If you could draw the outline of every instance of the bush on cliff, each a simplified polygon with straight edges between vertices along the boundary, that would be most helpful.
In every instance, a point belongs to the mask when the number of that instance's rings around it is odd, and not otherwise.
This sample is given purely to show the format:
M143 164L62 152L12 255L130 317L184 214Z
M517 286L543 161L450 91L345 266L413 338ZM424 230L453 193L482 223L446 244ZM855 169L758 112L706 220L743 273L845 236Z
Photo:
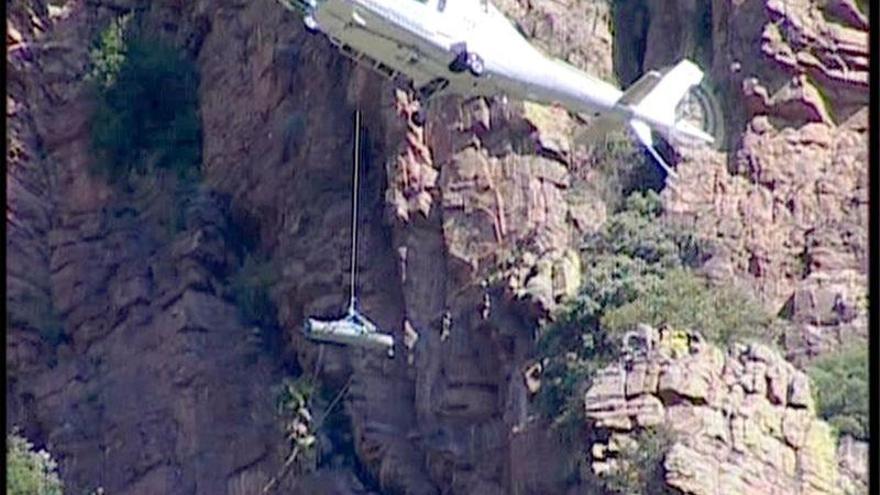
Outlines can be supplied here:
M102 34L91 54L92 70L90 77L94 84L97 99L91 127L92 146L96 159L95 170L114 182L125 179L132 173L146 174L157 169L173 170L180 178L189 179L196 177L201 160L201 125L197 110L198 100L198 78L194 65L175 48L161 41L129 33L127 20L113 22Z
M841 434L847 434L862 440L868 440L869 433L868 420L868 363L867 346L863 344L848 347L834 353L823 356L810 365L808 372L812 380L819 415L826 420Z
M33 445L14 431L7 436L7 495L61 495L63 486L56 471L57 465L46 451L34 451Z
M610 132L590 150L593 173L583 184L604 202L609 212L616 212L625 207L626 198L636 191L660 190L663 186L664 174L651 159L647 158L643 149L634 144L632 137L625 132Z
M115 82L121 68L126 59L126 42L125 38L132 18L132 14L126 14L115 19L100 33L99 38L89 53L91 66L89 71L85 79L101 88L110 88Z
M675 439L674 434L667 427L659 426L642 429L630 437L633 441L620 446L616 456L617 463L613 469L598 480L601 485L610 493L625 495L664 495L676 493L665 484L663 463L666 453Z
M233 297L240 310L243 321L248 324L258 326L264 329L277 327L277 309L270 296L270 289L280 279L277 265L270 260L257 254L247 253L239 270L232 275L230 285Z
M583 394L594 372L618 356L619 343L623 333L641 323L657 326L664 323L682 329L699 330L708 340L723 343L733 340L766 340L772 319L748 296L732 288L713 287L691 270L701 263L708 248L682 226L663 219L660 198L652 191L634 193L628 197L622 210L609 217L599 232L588 237L581 249L584 270L583 283L577 296L564 307L553 323L544 330L538 341L538 357L543 364L542 384L535 401L539 410L557 424L575 426L583 421Z
M539 410L547 416L554 419L557 426L575 426L583 420L582 394L594 372L616 356L617 348L613 336L599 324L605 313L634 301L644 289L658 282L670 270L696 264L700 257L702 248L694 237L677 225L661 221L662 206L656 192L634 193L628 197L622 210L609 217L599 232L586 238L581 250L584 270L583 283L577 296L570 301L543 332L538 341L538 357L543 362L542 385L535 400Z
M601 326L606 332L617 336L635 328L638 323L645 323L655 327L666 324L673 328L695 330L700 332L707 340L724 345L737 341L747 341L774 340L770 330L771 317L763 308L745 293L732 287L712 287L703 279L687 269L675 268L664 273L661 278L649 280L639 290L639 296L632 301L605 312L601 319Z

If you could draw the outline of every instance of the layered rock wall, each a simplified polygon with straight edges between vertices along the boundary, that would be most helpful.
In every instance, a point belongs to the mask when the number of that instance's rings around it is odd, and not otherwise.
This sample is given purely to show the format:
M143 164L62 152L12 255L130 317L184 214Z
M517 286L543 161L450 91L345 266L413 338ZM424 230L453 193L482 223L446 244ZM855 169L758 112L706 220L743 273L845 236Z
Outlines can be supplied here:
M867 118L867 32L863 14L854 2L762 1L711 3L712 35L711 80L723 105L727 132L727 153L680 148L679 178L663 191L668 215L691 222L703 238L715 241L719 249L708 265L711 276L726 283L737 281L755 289L770 311L782 314L793 326L787 346L794 357L807 359L849 340L866 338L867 209L868 149ZM669 47L660 41L664 34L681 26L672 19L657 18L666 28L656 27L655 52L646 54L646 65L660 66L678 55L693 53L696 47L684 44Z
M799 494L842 493L843 482L837 465L835 443L830 426L816 417L808 377L785 360L778 352L759 344L734 346L725 353L713 345L703 344L683 357L671 358L661 352L612 365L600 372L585 398L586 416L595 427L592 433L598 440L589 447L593 472L603 475L620 467L612 446L622 444L638 429L667 427L673 433L674 442L664 449L663 461L666 485L684 493L695 494L783 493Z
M90 39L115 13L117 8L71 2L61 9L36 2L20 2L10 5L8 50L10 91L10 160L8 174L8 300L11 311L7 332L8 366L8 427L14 424L58 458L66 489L76 493L102 486L109 492L144 493L255 493L279 465L285 450L273 417L273 399L267 387L251 385L277 381L277 366L264 352L257 332L240 324L238 311L223 292L224 276L236 262L225 234L228 229L228 207L219 195L205 191L190 199L182 232L168 232L169 177L155 176L136 186L134 194L124 194L90 173L89 130L90 100L83 83Z

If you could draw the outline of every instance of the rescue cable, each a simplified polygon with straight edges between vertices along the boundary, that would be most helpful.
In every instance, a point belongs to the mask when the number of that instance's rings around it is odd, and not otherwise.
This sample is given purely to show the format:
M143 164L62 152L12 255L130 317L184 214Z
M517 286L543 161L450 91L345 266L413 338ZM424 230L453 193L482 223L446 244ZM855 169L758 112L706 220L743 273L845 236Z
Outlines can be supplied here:
M360 110L355 111L355 151L353 169L353 181L351 238L350 297L347 315L342 318L328 321L311 318L306 318L303 327L303 331L307 338L320 342L325 342L386 350L390 358L394 356L394 336L380 332L376 325L358 311L357 304L357 264L358 224L361 145L360 135L361 121Z
M350 301L348 311L350 315L356 313L356 266L357 244L358 197L359 185L360 138L360 111L356 109L355 114L355 135L354 158L353 183L352 224L352 241L350 274L351 282L351 286Z

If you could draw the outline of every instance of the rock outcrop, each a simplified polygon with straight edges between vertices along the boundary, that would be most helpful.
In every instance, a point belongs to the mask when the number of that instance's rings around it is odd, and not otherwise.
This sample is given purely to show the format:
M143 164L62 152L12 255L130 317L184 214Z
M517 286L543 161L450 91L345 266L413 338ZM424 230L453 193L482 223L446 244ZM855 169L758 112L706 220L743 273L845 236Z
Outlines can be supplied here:
M792 125L799 126L807 122L841 123L866 106L868 98L868 47L866 15L855 0L820 2L809 0L749 0L742 2L719 0L707 3L684 0L675 2L647 1L650 16L643 68L663 67L686 55L710 68L711 86L724 89L727 96L725 107L728 128L734 131L732 143L751 117L760 114L772 115Z
M848 494L869 493L869 447L867 442L859 441L847 435L842 437L838 443L837 455L840 474L840 484L844 494Z
M736 278L752 286L771 311L780 313L795 326L787 345L794 354L814 355L833 348L849 338L867 338L867 308L864 302L867 280L867 134L863 125L833 128L823 124L810 124L798 129L774 129L763 116L754 118L733 163L739 173L731 173L723 155L707 152L687 156L680 166L680 181L664 192L668 214L690 221L704 237L715 240L719 248L708 265L713 277L720 281Z
M573 260L569 245L579 230L565 196L571 180L566 166L552 159L523 151L518 154L508 147L510 142L527 144L534 154L539 148L528 122L501 102L475 103L458 112L455 100L438 106L439 118L429 123L427 140L433 153L432 159L415 161L423 137L419 130L409 129L403 154L391 165L389 205L393 212L410 211L392 216L395 251L400 254L400 279L405 307L405 319L418 334L411 373L415 381L416 422L412 426L433 486L463 493L504 493L511 480L504 477L511 427L525 419L526 395L519 367L524 361L532 340L528 322L534 317L528 307L546 315L561 299L576 290L579 267ZM507 253L519 249L539 268L510 278L517 291L508 290L507 278L497 276ZM398 184L407 184L402 178L433 177L439 175L436 183L417 180L409 183L433 185L409 196L426 198L414 208L405 208L406 191L395 193ZM386 439L384 448L393 450L396 443ZM454 127L440 122L461 122ZM405 450L407 456L419 455Z
M591 0L586 1L566 0L555 2L531 2L527 0L499 0L494 4L511 19L515 21L519 29L527 36L548 52L579 67L589 67L591 73L608 80L614 79L614 71L612 52L613 38L612 8L607 2Z
M865 16L854 1L833 2L756 0L743 2L712 2L707 15L711 23L712 52L703 55L711 68L712 85L728 96L723 103L728 152L680 149L679 178L664 190L665 206L671 216L691 221L700 237L716 241L719 250L707 266L718 281L736 279L753 287L771 312L779 312L793 324L787 346L793 358L806 359L838 346L843 340L867 338L867 306L863 303L867 288L867 185L868 181L867 84L868 49ZM652 67L670 63L677 57L698 52L696 44L659 42L682 25L675 16L660 16L649 32L645 64ZM692 2L676 2L678 10L694 9Z
M593 471L601 474L614 469L614 455L608 445L622 443L638 429L668 427L676 441L666 449L664 459L665 481L668 486L689 494L781 493L819 494L841 493L834 441L829 425L816 418L808 377L785 360L778 352L760 344L733 346L725 353L713 345L703 344L684 357L672 358L658 353L611 365L599 374L584 398L587 420L597 428L592 434L599 439L587 450L594 453L591 460Z

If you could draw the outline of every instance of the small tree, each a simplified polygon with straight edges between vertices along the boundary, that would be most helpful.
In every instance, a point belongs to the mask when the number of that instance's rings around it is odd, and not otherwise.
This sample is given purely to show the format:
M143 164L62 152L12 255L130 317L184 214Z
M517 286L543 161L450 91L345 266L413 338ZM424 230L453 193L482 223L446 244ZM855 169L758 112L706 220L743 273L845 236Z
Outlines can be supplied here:
M601 478L602 483L606 489L613 493L625 495L658 495L672 492L666 486L664 478L663 461L668 450L674 441L674 436L668 428L660 426L641 430L632 437L633 442L622 445L615 460L617 461L615 468Z
M863 441L869 439L868 409L868 365L867 346L863 344L850 346L834 353L823 356L809 366L808 372L813 382L813 388L820 416L825 419L841 434L848 434Z
M92 80L96 85L97 103L92 122L92 146L97 159L96 170L113 181L125 179L132 172L143 174L158 168L174 171L181 179L193 179L198 176L201 159L201 125L198 113L198 78L194 65L184 57L180 51L159 40L149 39L126 32L127 19L114 22L102 35L97 47L92 52Z
M7 436L7 495L61 495L63 486L57 474L57 465L46 450L35 452L31 443L15 431Z
M567 427L582 422L583 414L581 391L587 386L593 373L616 355L617 350L611 334L598 324L605 313L635 301L646 288L656 283L670 270L694 264L700 256L702 248L694 237L679 226L662 220L662 205L656 192L650 191L643 193L634 193L626 199L624 208L610 217L599 233L587 237L581 249L584 282L575 298L567 303L555 317L555 321L544 330L538 341L538 357L544 364L540 389L535 403L544 416L554 419L554 424Z
M241 267L231 278L231 287L234 299L241 312L242 318L246 323L263 327L272 327L277 326L277 309L269 293L271 287L278 281L279 277L277 266L268 259L255 254L247 253Z
M632 138L625 132L612 131L603 137L599 137L590 149L590 157L593 172L589 180L585 182L585 186L602 199L610 212L617 212L625 206L625 199L636 191L659 190L663 184L663 175L651 160L646 158L644 151L634 144Z
M126 34L131 17L130 13L113 20L109 26L102 31L94 47L90 51L91 69L85 79L105 89L112 87L120 70L125 62L127 49L125 39Z
M639 291L639 296L632 301L605 313L601 319L603 329L615 336L621 336L625 331L634 329L639 322L655 326L666 324L674 328L699 330L707 340L727 345L733 341L744 341L759 340L772 342L775 338L770 332L772 318L761 306L742 292L730 287L713 288L706 281L689 270L678 268L667 271L660 277L650 280Z
M312 396L316 393L315 386L303 377L293 380L285 378L282 383L280 392L277 401L278 414L283 418L285 433L292 446L296 448L300 456L309 466L313 467L316 460L316 454L315 449L317 440L313 415L310 408Z

